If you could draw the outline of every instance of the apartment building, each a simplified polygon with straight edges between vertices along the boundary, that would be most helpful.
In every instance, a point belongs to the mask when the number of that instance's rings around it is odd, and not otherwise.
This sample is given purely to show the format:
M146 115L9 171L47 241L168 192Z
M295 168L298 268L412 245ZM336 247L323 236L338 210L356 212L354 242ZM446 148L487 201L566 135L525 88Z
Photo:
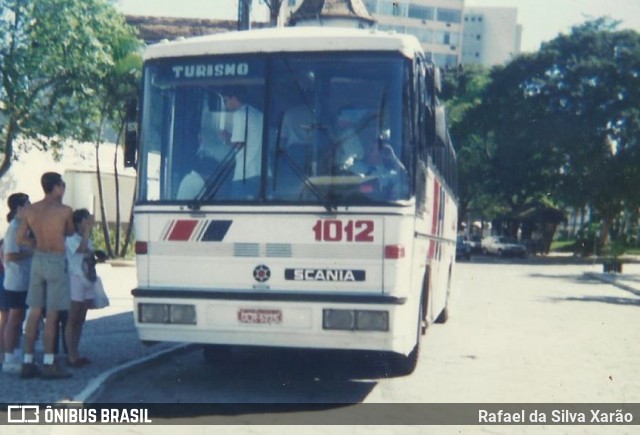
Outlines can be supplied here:
M517 8L493 7L474 8L465 8L464 17L464 29L462 47L462 64L477 64L487 66L491 66L508 62L520 53L522 30L522 26L517 23Z

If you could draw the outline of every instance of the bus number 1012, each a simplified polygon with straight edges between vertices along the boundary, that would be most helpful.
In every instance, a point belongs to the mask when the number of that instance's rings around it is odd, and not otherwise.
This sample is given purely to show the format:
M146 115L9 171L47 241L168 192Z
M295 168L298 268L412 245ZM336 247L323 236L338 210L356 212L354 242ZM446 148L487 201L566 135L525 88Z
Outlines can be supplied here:
M373 234L374 228L374 222L369 220L358 220L354 221L350 220L344 222L340 220L328 219L330 220L317 220L313 228L316 241L337 242L343 241L352 242L374 242Z

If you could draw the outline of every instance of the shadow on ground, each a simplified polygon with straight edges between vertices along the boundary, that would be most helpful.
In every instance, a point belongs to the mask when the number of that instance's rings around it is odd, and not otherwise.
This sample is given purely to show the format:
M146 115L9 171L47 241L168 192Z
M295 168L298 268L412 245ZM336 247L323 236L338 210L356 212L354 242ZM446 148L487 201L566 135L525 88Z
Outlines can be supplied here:
M216 413L249 413L257 411L246 404L275 404L273 408L285 412L297 411L301 409L312 410L323 404L327 406L360 403L369 395L380 379L389 377L389 367L385 358L374 353L258 348L233 348L213 362L206 362L199 346L192 345L182 352L169 355L129 372L124 376L109 383L92 402L97 403L199 403L203 405L198 412L211 412L206 404L229 404L229 408L214 407Z
M557 298L553 300L556 302L589 302L604 303L625 306L636 306L640 307L640 299L636 298L613 297L607 296L602 296L598 297L580 297Z

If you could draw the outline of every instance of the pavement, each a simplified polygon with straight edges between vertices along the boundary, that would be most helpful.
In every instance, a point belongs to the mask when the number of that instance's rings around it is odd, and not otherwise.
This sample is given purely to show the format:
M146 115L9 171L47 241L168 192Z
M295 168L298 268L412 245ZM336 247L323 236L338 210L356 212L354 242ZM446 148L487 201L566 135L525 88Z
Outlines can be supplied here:
M89 357L93 362L81 369L69 369L74 375L70 379L47 381L40 379L21 380L18 375L12 374L0 373L0 395L5 403L40 403L87 402L100 391L101 387L111 379L167 353L178 352L187 344L162 343L147 347L139 341L134 325L131 290L136 286L136 269L132 263L121 262L119 263L98 265L98 273L101 277L111 302L109 307L99 310L91 310L88 315L81 342L81 353ZM640 297L640 257L624 257L622 273L604 273L601 261L594 259L579 259L567 256L533 257L524 261L545 264L579 264L582 272L587 278L604 282ZM42 354L36 353L36 362L41 362ZM41 344L37 344L36 349L41 349Z

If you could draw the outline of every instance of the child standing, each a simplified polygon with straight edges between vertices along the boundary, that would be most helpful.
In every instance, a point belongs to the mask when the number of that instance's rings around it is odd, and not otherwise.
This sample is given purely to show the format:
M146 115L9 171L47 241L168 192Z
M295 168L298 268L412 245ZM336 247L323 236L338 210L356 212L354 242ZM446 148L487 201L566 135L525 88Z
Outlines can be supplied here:
M71 302L65 334L68 351L68 366L78 368L90 363L89 358L79 356L79 344L87 312L92 303L95 296L95 286L101 283L95 272L95 264L93 246L90 236L94 221L93 217L87 209L78 209L73 214L73 221L75 228L75 234L66 238L66 252L69 268Z

